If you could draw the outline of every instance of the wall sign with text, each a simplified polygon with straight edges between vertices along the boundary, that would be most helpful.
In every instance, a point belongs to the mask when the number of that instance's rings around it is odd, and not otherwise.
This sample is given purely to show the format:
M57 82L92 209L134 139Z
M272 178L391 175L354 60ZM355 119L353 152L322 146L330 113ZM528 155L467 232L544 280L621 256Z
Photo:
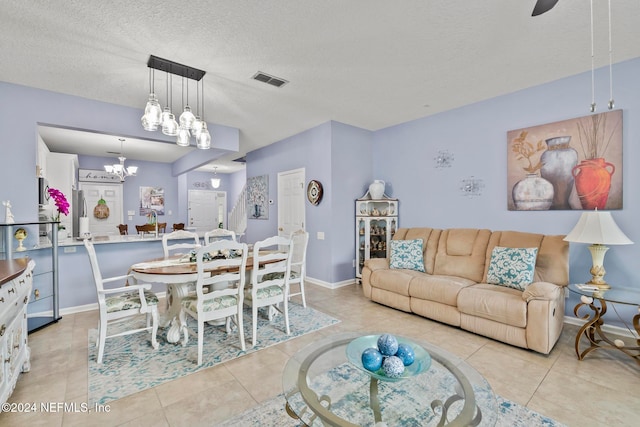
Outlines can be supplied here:
M80 182L111 182L120 183L121 181L119 176L114 174L107 173L106 171L102 170L79 169L78 178Z

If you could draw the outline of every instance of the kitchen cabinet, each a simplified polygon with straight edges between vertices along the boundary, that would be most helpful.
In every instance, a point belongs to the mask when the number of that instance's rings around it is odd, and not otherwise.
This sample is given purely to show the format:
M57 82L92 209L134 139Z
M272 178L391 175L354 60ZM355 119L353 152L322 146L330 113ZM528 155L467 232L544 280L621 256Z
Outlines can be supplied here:
M78 163L78 156L74 154L58 153L50 152L47 156L47 168L45 177L47 178L50 188L54 188L62 192L71 204L72 191L77 189ZM61 224L66 228L68 236L73 236L72 220L73 216L72 209L75 207L71 206L67 216L61 215ZM57 212L53 200L49 201L52 214Z
M356 278L361 280L362 274L362 269L366 260L372 258L387 258L389 254L390 242L398 227L398 199L383 198L385 199L357 199L355 204L356 210Z

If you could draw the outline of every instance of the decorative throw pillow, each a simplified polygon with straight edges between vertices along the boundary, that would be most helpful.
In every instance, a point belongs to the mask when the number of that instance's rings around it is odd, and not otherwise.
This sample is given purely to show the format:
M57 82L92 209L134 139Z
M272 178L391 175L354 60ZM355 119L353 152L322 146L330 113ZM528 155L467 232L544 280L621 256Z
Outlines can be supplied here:
M391 240L390 261L390 268L395 269L408 269L425 272L422 248L423 243L423 239L416 239L412 240Z
M527 285L533 283L538 248L511 248L496 246L492 252L490 263L487 274L487 283L505 286L524 291Z

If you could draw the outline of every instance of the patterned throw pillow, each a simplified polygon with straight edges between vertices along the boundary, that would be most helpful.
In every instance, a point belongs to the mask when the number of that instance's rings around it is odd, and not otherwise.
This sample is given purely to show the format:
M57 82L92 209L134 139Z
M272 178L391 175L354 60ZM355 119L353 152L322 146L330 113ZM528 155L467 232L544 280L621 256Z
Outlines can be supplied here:
M489 268L487 274L487 283L505 286L523 291L527 286L533 282L538 248L509 248L496 246L492 252Z
M390 268L395 269L408 269L425 272L422 248L423 243L423 239L416 239L412 240L391 240L390 263Z

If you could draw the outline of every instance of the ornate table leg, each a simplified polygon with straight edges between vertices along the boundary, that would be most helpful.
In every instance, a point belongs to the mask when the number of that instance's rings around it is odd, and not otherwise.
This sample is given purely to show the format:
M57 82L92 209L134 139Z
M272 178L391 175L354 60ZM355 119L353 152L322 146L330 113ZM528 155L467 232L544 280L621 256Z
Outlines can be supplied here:
M636 339L637 346L631 347L626 347L624 341L617 339L612 340L603 332L602 327L604 323L602 318L607 311L606 300L597 297L594 293L595 298L584 296L581 297L581 302L574 307L574 316L586 320L585 324L581 327L576 335L575 344L575 348L576 354L579 360L583 360L585 356L594 350L601 348L606 349L616 349L635 359L638 364L640 364L640 339ZM633 317L633 323L636 333L640 334L640 312ZM593 317L589 318L589 313L581 316L578 313L582 307L588 307L592 310ZM580 351L581 338L583 335L587 338L589 345L585 350ZM596 304L595 301L599 302L599 308Z
M184 297L188 295L189 289L189 283L181 283L177 284L167 284L167 310L160 324L161 327L165 327L170 326L167 332L167 342L175 344L180 340L180 326L177 319L181 309L181 302Z

